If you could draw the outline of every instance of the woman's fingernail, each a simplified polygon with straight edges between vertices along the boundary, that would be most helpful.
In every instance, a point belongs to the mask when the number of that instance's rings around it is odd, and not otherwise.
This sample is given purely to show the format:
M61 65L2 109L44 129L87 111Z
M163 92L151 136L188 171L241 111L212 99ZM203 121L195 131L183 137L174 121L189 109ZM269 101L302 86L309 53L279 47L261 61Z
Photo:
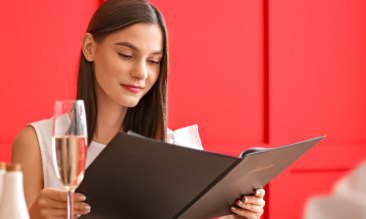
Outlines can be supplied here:
M86 196L81 196L78 198L82 201L86 200Z
M77 215L76 216L76 217L80 217L82 215L79 214Z
M256 193L256 195L260 195L261 194L260 190L257 190Z
M87 205L86 204L85 209L90 210L91 208L91 207Z
M243 203L240 199L238 202L239 205L242 205Z
M245 202L248 202L248 198L246 196L245 198Z
M90 211L90 209L88 209L84 210L85 213L89 213Z
M236 208L235 207L231 207L232 210L236 210Z

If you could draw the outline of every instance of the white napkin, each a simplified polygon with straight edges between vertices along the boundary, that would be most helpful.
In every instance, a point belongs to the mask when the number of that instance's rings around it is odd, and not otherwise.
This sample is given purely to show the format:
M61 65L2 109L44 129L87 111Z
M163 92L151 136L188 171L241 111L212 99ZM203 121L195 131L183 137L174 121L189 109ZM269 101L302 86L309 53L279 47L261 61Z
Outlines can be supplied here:
M190 126L178 129L178 130L173 131L169 129L167 131L167 141L168 143L190 148L201 150L203 150L203 149L200 138L198 132L198 127L195 123L195 125Z

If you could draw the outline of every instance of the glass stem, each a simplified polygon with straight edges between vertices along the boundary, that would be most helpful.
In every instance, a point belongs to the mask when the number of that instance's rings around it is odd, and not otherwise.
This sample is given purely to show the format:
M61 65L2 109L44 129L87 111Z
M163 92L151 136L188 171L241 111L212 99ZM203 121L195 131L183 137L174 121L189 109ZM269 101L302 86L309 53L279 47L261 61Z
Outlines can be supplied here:
M67 203L68 205L68 219L74 219L74 194L73 192L69 190L68 193Z

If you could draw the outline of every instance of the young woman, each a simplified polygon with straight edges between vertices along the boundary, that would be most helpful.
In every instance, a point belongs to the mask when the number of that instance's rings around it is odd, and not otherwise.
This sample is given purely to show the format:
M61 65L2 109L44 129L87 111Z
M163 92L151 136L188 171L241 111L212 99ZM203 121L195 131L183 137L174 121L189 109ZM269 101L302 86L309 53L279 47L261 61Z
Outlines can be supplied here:
M108 0L100 6L93 16L85 33L82 38L82 47L77 86L77 99L85 100L89 138L87 165L98 155L117 132L131 130L144 136L189 147L201 148L199 137L195 126L181 130L182 135L190 135L190 140L174 141L171 131L167 129L167 106L168 48L167 31L163 17L157 8L144 0ZM52 160L52 146L51 142L53 118L30 124L18 134L13 144L12 161L23 165L25 195L31 218L36 219L66 218L67 212L67 195L55 173ZM232 208L233 215L222 217L236 219L242 218L257 219L263 213L264 199L264 189L256 190L256 195L244 197L237 204L242 208ZM88 214L92 207L83 202L86 198L83 194L75 194L75 214L80 215Z

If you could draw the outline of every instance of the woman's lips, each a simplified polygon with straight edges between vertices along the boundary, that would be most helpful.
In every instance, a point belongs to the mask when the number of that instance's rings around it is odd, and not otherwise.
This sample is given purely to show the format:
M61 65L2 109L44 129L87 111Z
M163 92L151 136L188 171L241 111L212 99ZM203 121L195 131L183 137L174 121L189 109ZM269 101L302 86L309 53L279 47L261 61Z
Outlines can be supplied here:
M139 93L142 89L142 87L131 85L127 85L121 84L121 86L127 90L135 93Z

